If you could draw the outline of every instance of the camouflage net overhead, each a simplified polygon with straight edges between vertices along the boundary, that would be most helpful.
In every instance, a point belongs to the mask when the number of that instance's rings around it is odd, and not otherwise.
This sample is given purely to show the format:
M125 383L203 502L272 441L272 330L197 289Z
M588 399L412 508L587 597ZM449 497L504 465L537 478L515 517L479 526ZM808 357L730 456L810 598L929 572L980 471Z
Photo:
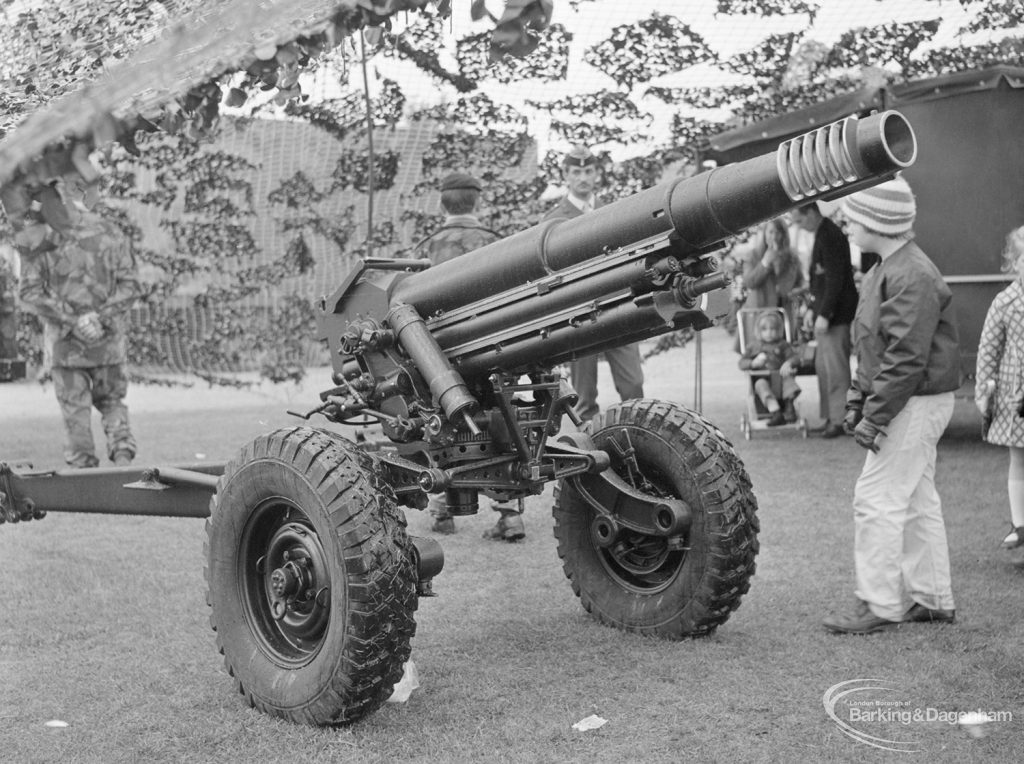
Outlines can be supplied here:
M134 309L129 353L138 374L176 372L229 381L235 372L259 370L271 379L296 378L305 366L326 362L313 328L313 300L334 289L357 256L401 256L440 222L436 181L450 170L470 171L485 181L484 224L507 235L535 223L548 204L543 193L560 180L558 154L571 143L588 142L602 160L608 199L649 187L669 173L693 172L707 137L730 126L774 115L863 87L865 76L889 83L983 66L1024 63L1019 0L966 0L928 3L920 20L865 27L856 17L835 46L816 41L814 24L840 1L721 0L705 3L730 30L761 29L768 18L789 19L793 30L761 34L749 49L723 54L700 21L688 17L692 5L667 3L658 11L615 22L599 0L566 0L554 12L551 0L167 0L161 3L114 0L5 5L0 46L0 201L12 226L46 188L93 206L116 219L135 240L141 275L151 295ZM943 28L965 35L980 28L978 18L1006 33L969 46L932 44ZM386 74L395 62L412 63L429 84L431 106L421 90ZM38 326L23 314L19 338L23 356L39 361ZM675 78L695 67L714 67L729 77L693 86ZM496 95L527 81L531 94L517 102L497 102ZM452 13L475 19L470 32L452 40ZM311 84L344 83L311 97ZM566 95L564 84L575 76L576 94Z
M4 210L14 228L48 189L56 188L65 203L81 202L115 218L134 239L143 279L149 284L149 301L134 310L130 339L131 357L136 373L191 372L213 380L233 371L258 369L272 379L296 378L309 363L326 363L314 336L313 298L332 291L356 256L394 254L436 224L436 198L421 192L462 157L445 157L434 115L397 130L405 98L387 84L373 100L357 92L336 100L307 104L298 79L302 72L326 69L339 76L359 54L352 34L362 29L369 40L399 11L423 11L429 24L439 25L447 4L416 0L367 0L258 3L234 1L203 4L179 21L170 21L162 33L128 56L123 49L106 53L123 59L83 86L72 74L90 73L94 43L33 47L35 72L45 62L67 75L69 87L40 89L22 76L20 108L40 107L0 141L0 180ZM496 22L504 37L483 45L482 56L497 61L547 23L549 2L520 3ZM21 333L26 355L39 361L38 325L25 315ZM222 115L223 106L232 107L272 91L247 117ZM372 159L366 150L368 124L380 129ZM65 54L90 49L77 68L64 65ZM372 183L377 221L370 221L365 197ZM76 14L46 10L60 24L71 24ZM537 164L521 150L511 169Z

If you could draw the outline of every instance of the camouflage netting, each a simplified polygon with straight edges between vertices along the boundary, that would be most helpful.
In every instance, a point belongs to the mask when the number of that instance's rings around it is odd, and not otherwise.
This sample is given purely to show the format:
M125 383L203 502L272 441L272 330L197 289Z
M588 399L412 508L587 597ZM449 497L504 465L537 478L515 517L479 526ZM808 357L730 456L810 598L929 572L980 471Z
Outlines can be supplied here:
M760 35L750 49L724 54L686 8L671 4L629 23L608 22L595 0L567 0L552 23L552 0L507 0L500 14L481 0L167 0L163 3L72 0L4 5L0 46L0 196L11 227L47 187L112 215L135 240L140 272L150 294L134 308L129 353L137 375L186 374L222 381L255 370L272 379L297 378L307 366L327 362L313 327L313 300L333 291L358 256L402 256L439 223L437 181L450 170L470 171L485 181L484 224L506 235L535 223L549 202L543 195L559 178L558 155L573 142L589 143L602 160L609 200L651 186L669 174L694 172L707 135L860 88L866 80L893 82L1000 63L1022 64L1019 0L972 0L930 4L934 12L914 21L866 27L856 18L835 46L820 43L813 34L823 1L759 0L713 2L716 19L734 30L760 28L765 17L788 16L795 31ZM931 44L944 25L960 24L959 33L977 32L979 20L1006 33L969 46ZM22 313L19 340L22 356L41 361L36 322ZM727 75L697 87L675 77L693 67L713 67ZM383 75L394 62L413 65L419 73L416 86ZM525 81L532 84L529 97L503 103L488 97ZM471 32L452 39L452 12L475 19ZM579 83L568 96L565 81Z
M372 99L357 91L313 102L301 91L300 74L321 73L339 80L368 54L359 29L372 41L398 11L423 11L425 33L438 34L446 4L426 0L260 3L238 1L201 4L195 12L176 19L189 5L167 6L161 34L153 14L139 7L139 28L112 26L120 49L87 34L88 13L110 20L115 3L87 2L22 16L3 33L31 66L25 70L4 70L5 79L16 83L7 116L29 115L0 145L0 178L8 221L15 229L47 188L56 188L65 203L82 202L114 218L135 241L140 273L149 297L133 309L129 351L136 374L188 372L217 381L230 372L258 369L270 379L298 378L306 365L327 362L314 333L313 300L334 290L357 256L394 256L438 224L436 179L462 161L462 152L451 153L452 133L438 126L443 110L398 126L405 98L394 83L385 82ZM529 189L537 186L532 142L513 135L518 148L510 162L505 133L488 130L474 137L505 158L485 172L499 194L526 178ZM467 61L500 59L503 47L515 53L527 31L546 26L548 2L527 3L497 23L505 38L478 43ZM20 335L25 356L42 362L36 319L23 314ZM36 84L35 75L45 67L57 76L45 90ZM66 30L58 39L44 39L46 28ZM368 122L372 122L374 151L369 152ZM249 100L256 106L229 114ZM109 67L101 59L124 59Z
M136 238L142 279L158 289L147 305L137 310L131 335L132 357L138 371L153 374L164 371L191 372L214 378L239 370L257 369L272 380L300 377L303 367L329 362L315 336L312 300L333 292L358 256L391 257L405 253L438 222L437 176L450 168L433 162L446 137L443 127L433 120L416 121L375 135L374 237L368 245L367 164L362 137L340 140L321 128L301 122L239 118L222 127L214 143L201 146L159 137L160 149L147 148L140 159L125 157L104 175L111 187L105 197ZM529 142L521 156L499 176L505 184L525 183L536 176L536 152ZM496 212L488 223L501 226Z

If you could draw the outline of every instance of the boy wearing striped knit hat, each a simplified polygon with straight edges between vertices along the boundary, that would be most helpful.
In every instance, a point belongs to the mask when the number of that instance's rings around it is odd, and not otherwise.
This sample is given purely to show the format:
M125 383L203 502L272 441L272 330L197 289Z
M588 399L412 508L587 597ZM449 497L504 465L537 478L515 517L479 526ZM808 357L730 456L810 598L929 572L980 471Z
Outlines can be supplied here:
M953 623L955 616L947 541L940 500L934 482L937 443L952 415L955 391L960 385L959 349L951 292L934 264L912 239L917 202L906 180L898 178L846 197L843 204L850 240L864 251L876 252L882 260L865 275L853 327L853 343L859 365L849 393L844 426L868 452L854 491L856 603L853 613L824 619L824 626L835 633L870 633L909 621Z

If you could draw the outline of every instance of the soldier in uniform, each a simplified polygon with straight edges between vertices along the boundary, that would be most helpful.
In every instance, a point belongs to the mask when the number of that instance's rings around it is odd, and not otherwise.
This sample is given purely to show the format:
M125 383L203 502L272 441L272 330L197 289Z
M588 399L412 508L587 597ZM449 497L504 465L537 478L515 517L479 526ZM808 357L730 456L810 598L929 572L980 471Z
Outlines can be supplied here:
M429 259L434 266L440 264L499 239L499 235L492 230L483 226L475 214L478 206L482 188L480 181L467 173L452 173L442 179L440 187L442 208L445 214L445 220L442 226L415 246L417 256Z
M100 412L110 460L116 465L128 465L138 449L129 425L127 406L124 401L127 389L125 319L130 303L140 295L131 242L116 226L73 202L66 205L58 198L49 198L41 211L30 211L16 239L22 258L21 300L25 309L38 315L44 324L44 341L51 351L53 383L65 424L65 461L74 468L99 466L91 426L91 410L93 406Z
M596 157L585 147L576 147L566 154L562 164L568 191L555 207L545 215L544 220L574 218L587 213L601 205L595 194L595 190L598 178ZM622 346L604 351L603 355L608 362L616 389L623 401L643 397L643 377L639 348L636 342ZM572 366L572 384L579 396L576 411L583 420L590 420L600 411L597 402L598 354L576 359Z
M499 239L499 234L483 226L475 215L482 190L481 182L469 174L456 172L443 178L440 187L442 208L446 216L443 226L416 245L415 253L420 257L429 259L434 266L448 261ZM492 508L500 514L497 524L483 533L484 539L495 540L516 541L525 537L525 528L518 505L507 501L493 501ZM454 520L442 502L433 500L430 509L434 519L432 531L449 534L455 532Z
M16 300L17 280L14 258L17 254L4 243L0 252L0 362L13 360L18 357L17 338L17 304Z

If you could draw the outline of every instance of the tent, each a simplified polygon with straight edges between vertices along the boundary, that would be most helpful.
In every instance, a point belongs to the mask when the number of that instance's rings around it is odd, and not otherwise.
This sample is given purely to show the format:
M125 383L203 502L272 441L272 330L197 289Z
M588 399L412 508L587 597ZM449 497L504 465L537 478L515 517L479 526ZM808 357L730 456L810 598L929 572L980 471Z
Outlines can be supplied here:
M966 371L973 375L977 346L984 317L991 300L1013 277L1000 272L1001 254L1007 232L1024 224L1024 155L1021 128L1024 123L1024 69L1002 66L913 81L891 87L862 89L807 108L711 136L701 155L722 165L773 151L782 141L850 115L865 116L877 110L896 109L910 121L919 143L916 163L904 172L917 197L918 215L915 227L918 242L937 264L954 291Z

